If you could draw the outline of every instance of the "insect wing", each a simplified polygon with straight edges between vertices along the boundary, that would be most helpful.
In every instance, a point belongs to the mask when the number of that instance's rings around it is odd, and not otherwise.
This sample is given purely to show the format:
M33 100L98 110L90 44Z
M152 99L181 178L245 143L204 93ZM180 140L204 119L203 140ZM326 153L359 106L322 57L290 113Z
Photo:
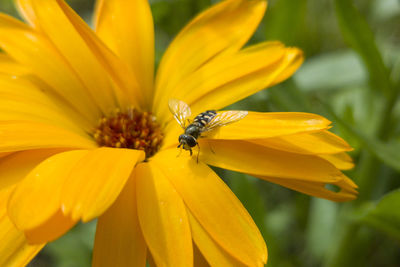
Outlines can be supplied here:
M216 116L205 126L203 132L212 130L212 129L230 124L238 121L244 118L248 113L247 111L225 111L221 112L218 112Z
M174 99L170 99L169 102L169 108L175 119L177 120L181 127L185 129L186 119L191 116L191 111L189 106L184 102L180 100Z

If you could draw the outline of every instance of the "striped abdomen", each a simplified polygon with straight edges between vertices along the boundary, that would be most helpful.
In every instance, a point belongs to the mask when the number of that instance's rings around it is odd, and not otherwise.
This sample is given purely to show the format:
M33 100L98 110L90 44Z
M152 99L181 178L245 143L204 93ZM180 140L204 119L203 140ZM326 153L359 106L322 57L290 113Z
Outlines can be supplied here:
M193 136L196 140L200 135L200 134L204 129L207 124L216 116L216 111L212 110L208 110L208 111L201 113L195 117L194 121L191 124L187 126L185 130L185 134L188 135Z
M217 114L215 110L208 110L204 112L203 112L196 116L193 122L194 123L198 123L200 127L205 127L216 115Z

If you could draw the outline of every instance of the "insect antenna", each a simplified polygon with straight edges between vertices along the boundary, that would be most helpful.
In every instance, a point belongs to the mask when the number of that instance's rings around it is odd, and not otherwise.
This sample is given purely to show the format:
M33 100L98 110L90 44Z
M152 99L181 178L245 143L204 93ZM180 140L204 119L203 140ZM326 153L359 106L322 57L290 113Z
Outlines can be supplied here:
M179 152L177 156L178 157L181 155L182 151L182 144L180 144L176 147L181 149L179 151Z

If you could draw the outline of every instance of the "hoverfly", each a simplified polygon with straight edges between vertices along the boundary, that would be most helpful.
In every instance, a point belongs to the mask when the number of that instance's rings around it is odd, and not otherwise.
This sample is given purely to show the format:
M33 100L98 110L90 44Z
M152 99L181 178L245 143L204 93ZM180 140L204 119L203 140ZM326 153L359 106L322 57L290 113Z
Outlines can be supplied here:
M184 133L180 135L178 139L179 143L178 148L184 149L190 151L190 155L192 156L192 148L197 145L200 150L197 140L201 135L204 132L210 131L218 127L221 127L240 120L244 118L248 113L247 111L222 111L218 112L215 110L208 110L197 115L192 122L187 118L191 116L191 111L189 106L184 102L180 100L174 99L169 99L169 108L174 117L182 128L184 129ZM198 160L198 153L197 158L198 162Z

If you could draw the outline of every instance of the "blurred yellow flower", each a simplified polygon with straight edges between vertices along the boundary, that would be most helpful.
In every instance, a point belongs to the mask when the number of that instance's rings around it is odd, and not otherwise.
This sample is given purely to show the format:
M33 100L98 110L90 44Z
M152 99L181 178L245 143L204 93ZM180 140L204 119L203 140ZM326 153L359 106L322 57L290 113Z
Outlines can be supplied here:
M262 266L267 260L267 250L263 239L252 219L237 198L207 164L249 174L307 194L337 201L353 200L357 193L355 184L339 170L353 167L350 159L345 152L351 150L347 143L328 131L330 122L318 115L302 113L266 113L250 112L244 119L216 131L212 136L199 139L201 150L199 163L186 152L177 157L178 136L183 132L168 110L168 100L172 98L182 99L189 104L194 114L210 109L220 109L291 76L303 61L302 52L296 48L289 48L278 42L267 42L243 48L263 17L267 4L264 0L227 0L213 6L196 17L177 35L165 53L154 80L154 34L152 18L148 0L99 0L96 7L94 32L63 0L17 0L17 7L29 26L4 14L0 14L0 45L4 52L0 56L0 266L19 266L27 264L46 243L60 237L80 220L85 222L98 218L92 266L144 266L147 259L153 260L157 266L190 266L205 259L211 266ZM325 188L326 183L341 187L338 193Z

